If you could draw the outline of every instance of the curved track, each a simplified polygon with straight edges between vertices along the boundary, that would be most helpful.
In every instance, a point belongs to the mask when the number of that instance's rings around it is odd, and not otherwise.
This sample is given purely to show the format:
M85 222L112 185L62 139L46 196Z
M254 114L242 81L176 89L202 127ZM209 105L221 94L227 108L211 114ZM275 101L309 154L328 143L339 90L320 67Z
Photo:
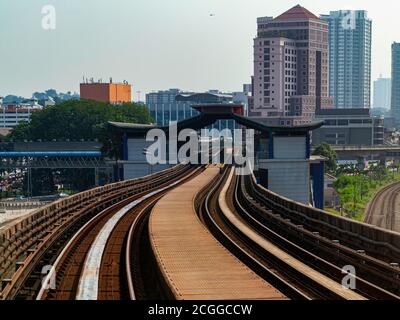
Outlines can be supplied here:
M218 242L199 220L196 214L196 195L202 190L208 190L214 181L218 181L221 177L219 168L211 166L199 177L172 191L156 204L152 212L149 224L149 232L152 249L156 259L156 263L160 278L164 283L165 291L169 293L169 299L176 299L180 300L193 299L231 300L254 299L269 300L274 299L278 300L287 299L283 294L272 285L261 278Z
M360 300L365 298L350 290L346 290L333 279L308 266L288 253L291 242L287 242L280 250L276 245L277 240L270 236L272 231L267 228L256 228L249 218L249 214L239 203L236 194L238 192L237 183L233 182L232 176L233 172L229 170L224 180L216 183L211 191L203 195L202 205L199 212L202 220L219 240L244 262L265 279L290 298L295 299L343 299ZM231 175L227 176L229 171ZM281 240L288 241L282 238Z
M149 210L146 209L157 199L168 190L192 175L196 170L187 168L183 170L177 170L168 175L160 177L151 189L136 194L104 210L89 221L75 234L53 264L54 268L46 279L51 280L55 275L56 285L55 289L41 288L36 299L55 299L59 300L72 299L127 299L131 297L126 280L129 276L124 272L126 247L130 247L126 240L132 223Z
M309 214L302 212L307 209L276 195L256 184L252 176L235 176L233 168L225 167L201 188L195 183L191 185L191 195L183 205L181 199L187 190L183 187L171 197L167 196L160 201L171 190L201 173L205 169L201 167L178 166L174 169L138 181L137 185L132 185L113 190L94 199L89 199L79 207L70 207L69 216L54 226L51 232L42 236L34 255L28 256L12 287L7 287L9 294L6 298L61 300L71 299L90 300L113 300L206 297L210 298L221 297L230 298L251 296L270 299L347 299L351 300L372 299L400 299L400 270L397 264L390 264L381 257L392 257L384 252L381 256L373 246L370 252L363 246L365 242L375 244L372 240L358 234L356 229L344 232L336 230L337 226L326 222L320 211ZM167 236L176 247L166 247L166 260L170 259L174 270L179 260L186 269L177 275L179 281L188 276L183 292L176 289L174 281L168 283L158 251L149 222L151 212L162 200L164 206L159 213L159 232L167 232L159 238L159 244L165 245ZM388 214L379 218L379 223L392 227L396 225L395 215L400 182L383 188L371 203L366 220L373 221L375 208L383 208ZM219 270L209 273L210 263L217 257L225 263L227 259L236 267L240 264L248 271L230 280L224 271L218 279L213 278ZM349 265L354 266L357 273L353 276L357 287L353 290L344 290L340 283L344 276L342 268ZM39 272L44 265L54 266L45 280L55 283L55 288L39 288L42 280ZM206 242L203 253L198 243L193 243L193 230L197 230L200 238ZM242 280L252 274L247 282L256 285L258 292L243 291L246 286ZM218 241L219 250L203 231L205 225ZM207 271L198 283L200 273L192 277L194 263L199 264L199 272ZM186 220L189 206L192 216L200 218ZM161 273L149 272L150 267L156 269L157 263ZM187 249L182 261L178 259L182 249ZM230 251L229 255L220 250L222 245ZM374 232L382 230L363 224ZM186 240L180 243L180 237L184 237L187 230ZM296 212L290 209L292 205L298 207ZM194 255L188 265L189 254ZM229 284L236 286L233 293ZM258 283L252 282L256 275ZM176 213L179 205L182 212ZM176 216L176 223L170 221ZM343 223L351 223L343 218ZM221 285L216 292L216 284ZM387 231L391 235L396 233Z
M398 232L400 232L400 182L396 182L379 190L370 203L366 209L365 222L382 228Z
M167 180L172 176L187 169L183 166L179 165L151 175L133 180L119 182L83 192L49 205L4 230L0 234L0 277L10 279L3 283L0 294L0 299L34 299L41 286L43 274L54 262L64 247L77 231L91 219L107 208L139 193L147 191L157 187L163 179Z
M253 185L251 177L240 177L239 187L236 192L237 196L236 206L240 205L246 209L248 223L255 226L260 233L267 229L271 229L270 237L275 238L280 247L286 250L320 272L339 282L343 279L342 269L346 266L354 266L356 273L356 292L370 299L400 299L399 270L386 262L370 256L364 251L358 250L346 244L346 239L330 238L330 234L316 224L292 212L288 213L283 210L277 210L259 190L259 185Z

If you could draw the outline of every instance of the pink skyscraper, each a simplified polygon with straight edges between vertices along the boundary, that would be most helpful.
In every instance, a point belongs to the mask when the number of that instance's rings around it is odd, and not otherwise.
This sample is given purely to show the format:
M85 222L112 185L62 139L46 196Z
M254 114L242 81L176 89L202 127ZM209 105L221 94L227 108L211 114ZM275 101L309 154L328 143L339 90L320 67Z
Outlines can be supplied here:
M316 109L332 107L333 103L332 99L328 96L328 24L304 8L298 5L275 18L269 17L258 18L258 33L254 41L254 102L251 107L249 115L255 117L269 118L271 123L283 125L299 125L312 122Z

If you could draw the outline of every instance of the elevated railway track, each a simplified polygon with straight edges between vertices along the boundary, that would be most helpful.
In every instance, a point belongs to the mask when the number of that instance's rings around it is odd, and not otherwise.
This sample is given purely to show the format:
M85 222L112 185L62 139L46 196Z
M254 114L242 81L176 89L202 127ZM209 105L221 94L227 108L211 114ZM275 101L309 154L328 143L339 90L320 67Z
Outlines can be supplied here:
M214 185L214 189L203 198L203 203L200 209L200 217L218 239L247 265L267 281L274 285L291 299L338 299L361 300L366 298L353 291L345 289L339 283L315 269L307 265L292 255L288 249L288 245L280 247L276 246L277 241L268 235L269 229L263 230L254 228L244 216L249 214L244 208L240 206L240 212L234 206L235 201L231 196L227 197L228 193L232 195L238 191L233 180L233 171L227 169L226 177Z
M89 221L104 210L130 197L153 190L163 183L168 183L175 177L188 170L188 166L178 166L156 174L138 179L116 183L84 192L57 202L37 211L28 217L0 231L0 276L2 280L0 299L30 299L34 298L40 289L43 276L43 268L54 263L59 254L72 237Z
M131 246L135 239L128 238L129 230L133 223L144 219L143 215L148 214L150 209L167 191L181 183L193 175L199 173L201 168L179 172L168 180L160 179L159 183L153 191L140 193L129 198L105 210L85 225L68 244L54 265L54 272L57 281L55 290L41 290L36 299L65 300L125 300L137 297L142 289L137 287L132 280L136 271L130 267L132 259L126 260L127 252L131 252ZM143 255L138 251L134 259ZM139 237L141 233L135 233L135 237Z
M379 227L397 232L400 232L400 183L396 182L385 187L378 191L377 193L369 204L366 209L365 222Z
M285 216L265 203L265 198L256 193L261 187L253 183L254 179L250 177L239 177L236 186L234 198L234 206L242 215L243 219L259 233L282 249L318 272L322 275L340 283L344 277L343 268L351 266L355 270L354 278L356 287L354 291L360 295L369 299L399 299L399 270L388 263L368 255L367 251L357 249L336 234L335 237L328 237L323 228L318 228L318 225L308 225L306 220L298 221L296 215Z
M185 299L327 299L331 300L400 299L400 234L335 216L277 195L257 184L254 176L235 175L235 169L227 166L196 167L180 165L150 176L97 188L54 203L0 231L0 275L2 280L1 299L86 300ZM357 284L353 290L343 288L341 281L345 275L341 270L346 266L353 266L357 274L349 276ZM47 266L53 266L44 281L43 268ZM54 284L55 287L42 286L43 283Z
M261 278L226 249L215 239L201 222L196 215L196 196L199 191L204 189L213 192L212 183L221 179L220 169L211 166L202 175L168 194L154 207L149 224L149 232L152 250L156 258L155 267L159 272L159 277L169 298L181 300L192 299L230 300L235 299L258 299L267 300L271 299L278 300L287 299L287 297L269 283Z

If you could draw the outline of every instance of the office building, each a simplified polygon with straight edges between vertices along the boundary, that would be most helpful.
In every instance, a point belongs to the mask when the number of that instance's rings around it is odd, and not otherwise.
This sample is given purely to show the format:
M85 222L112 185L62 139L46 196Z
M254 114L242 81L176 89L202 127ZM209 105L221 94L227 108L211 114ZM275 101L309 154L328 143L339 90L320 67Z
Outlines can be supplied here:
M391 103L391 113L397 127L400 127L400 43L392 43L392 80Z
M381 77L374 81L374 84L373 89L374 87L373 96L373 108L375 108L390 109L391 101L391 78L383 78Z
M85 82L80 84L80 98L84 100L92 100L101 102L105 102L115 104L128 103L132 101L131 94L132 86L125 81L122 83L113 83L112 79L110 79L109 83L104 83L100 80L96 83L92 78L90 81L86 80Z
M250 116L270 119L271 124L290 125L299 125L312 122L317 109L332 107L332 100L328 95L328 24L306 9L298 5L275 18L269 17L258 18L258 31L257 36L254 40L254 58L253 101L249 112Z
M319 110L316 114L316 120L325 122L323 126L313 132L312 140L313 146L325 142L332 145L384 145L384 116L371 116L370 109L365 108L339 109L336 108L332 109Z
M223 93L218 90L210 90L204 93L186 92L179 89L171 89L163 91L153 92L146 95L146 104L154 121L160 126L166 126L173 122L179 121L196 116L199 113L191 106L198 104L211 104L234 103L244 104L245 111L248 105L249 87L245 85L244 89L248 91L229 93ZM233 127L231 121L220 120L214 127L220 129Z
M184 92L179 89L171 89L167 90L155 92L146 94L146 104L149 109L150 114L156 123L161 126L169 125L171 122L178 121L197 115L197 111L191 108L191 104L186 101L177 101L176 98L179 95L191 95L195 93L191 92Z
M368 17L366 11L362 10L353 11L349 10L343 10L339 11L333 11L328 15L322 15L321 19L325 20L329 25L329 95L333 97L335 107L340 108L370 108L371 104L371 44L372 22Z

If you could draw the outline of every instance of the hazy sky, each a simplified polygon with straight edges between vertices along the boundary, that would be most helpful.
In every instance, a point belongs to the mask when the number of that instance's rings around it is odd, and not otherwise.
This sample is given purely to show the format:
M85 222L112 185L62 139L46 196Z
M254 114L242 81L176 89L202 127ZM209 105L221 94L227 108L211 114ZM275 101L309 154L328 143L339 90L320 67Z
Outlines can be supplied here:
M256 18L260 16L275 16L297 4L302 5L317 15L339 9L366 9L373 22L372 79L377 78L381 72L385 76L390 76L390 46L393 41L400 41L400 2L396 0L344 0L326 1L306 0L302 1L236 0L0 0L0 95L11 94L30 96L32 92L53 88L59 91L78 91L82 76L107 79L111 76L117 81L127 80L133 84L136 99L136 91L148 92L154 90L173 88L196 90L219 89L229 91L239 91L243 83L248 83L252 74L253 48L253 39L256 34ZM52 4L56 9L57 19L56 30L47 31L42 28L42 6Z

